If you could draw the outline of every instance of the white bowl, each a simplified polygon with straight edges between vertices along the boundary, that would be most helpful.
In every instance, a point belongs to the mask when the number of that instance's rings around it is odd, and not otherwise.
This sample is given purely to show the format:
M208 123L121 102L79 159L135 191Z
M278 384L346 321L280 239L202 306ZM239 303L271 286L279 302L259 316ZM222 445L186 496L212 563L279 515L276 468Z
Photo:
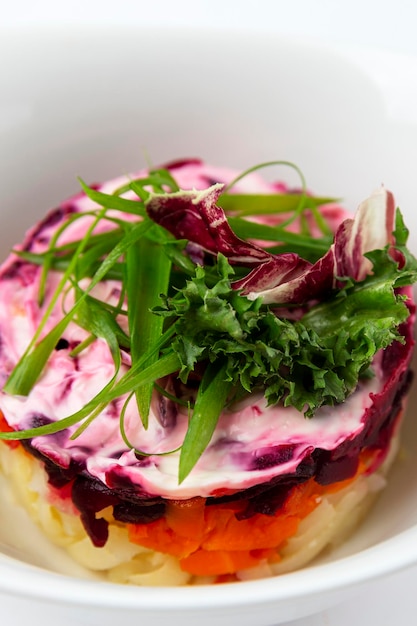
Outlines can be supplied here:
M146 32L121 27L115 30L85 29L0 32L0 85L0 129L1 249L3 258L25 229L52 206L78 190L77 174L92 183L143 167L147 154L155 164L178 157L199 156L215 164L245 168L262 160L291 159L303 169L310 187L320 194L340 195L352 209L382 182L395 193L410 228L414 228L410 245L417 250L417 219L414 212L413 166L417 155L417 118L397 116L402 83L400 69L397 74L396 103L384 87L384 73L375 76L342 53L326 48L261 36L204 31ZM401 457L393 469L387 489L357 533L339 549L301 571L266 580L190 588L128 588L86 579L69 559L40 536L23 513L11 507L1 515L0 596L14 598L17 612L24 610L38 623L49 623L114 625L116 620L149 621L154 626L172 623L229 626L268 626L308 615L336 604L367 582L417 562L417 475L413 468L417 441L417 426L408 418ZM274 179L288 173L274 171ZM4 483L0 487L6 499Z

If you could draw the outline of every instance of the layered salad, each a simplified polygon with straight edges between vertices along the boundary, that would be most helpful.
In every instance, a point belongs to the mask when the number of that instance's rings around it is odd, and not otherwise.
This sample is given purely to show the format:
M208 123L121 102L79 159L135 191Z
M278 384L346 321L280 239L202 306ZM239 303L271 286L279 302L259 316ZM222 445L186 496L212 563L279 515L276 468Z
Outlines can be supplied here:
M19 500L46 534L81 564L113 582L142 585L175 585L228 582L281 574L303 566L328 547L339 543L352 531L386 483L386 474L398 449L400 424L411 379L410 364L413 347L414 306L411 287L417 277L417 263L407 248L407 229L392 194L382 186L350 213L332 198L311 195L298 168L290 165L300 177L298 186L267 182L256 166L243 174L190 158L96 185L86 186L36 224L0 267L0 466Z

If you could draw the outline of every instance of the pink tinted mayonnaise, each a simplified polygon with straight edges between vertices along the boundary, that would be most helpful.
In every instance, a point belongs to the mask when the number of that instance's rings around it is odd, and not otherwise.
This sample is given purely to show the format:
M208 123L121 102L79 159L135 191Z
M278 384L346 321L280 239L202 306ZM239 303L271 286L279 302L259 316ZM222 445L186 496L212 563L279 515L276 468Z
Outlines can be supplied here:
M346 402L336 407L322 407L312 420L290 407L267 407L263 396L251 397L239 410L224 412L209 446L194 469L182 484L178 485L179 452L166 455L136 458L135 453L126 446L120 434L119 417L124 397L108 406L76 440L69 439L77 427L52 435L34 438L32 446L63 468L68 467L71 461L76 461L94 477L111 487L110 476L116 474L133 483L146 494L171 498L189 498L195 496L209 496L219 492L241 490L270 480L277 476L294 473L306 457L316 448L331 450L356 437L364 429L363 414L372 403L371 394L382 390L381 376L377 375L357 390ZM71 324L63 335L66 342L54 352L42 376L27 398L0 393L0 408L10 426L17 430L31 427L38 420L45 422L59 420L82 408L114 375L114 364L105 340L98 339L75 358L69 355L70 347L85 339L87 333L75 324ZM40 269L20 262L12 254L1 268L0 329L0 385L4 382L36 331L48 300L60 278L52 272L48 285L46 304L40 310L37 304ZM149 453L158 453L175 449L180 446L187 428L188 415L180 412L167 426L160 418L158 397L155 393L147 431L143 429L133 401L128 406L125 425L128 437L137 448ZM181 188L204 188L215 182L227 182L236 176L236 172L207 166L196 161L173 168L172 173ZM60 222L46 223L29 231L23 246L38 252L44 250ZM238 184L237 190L241 192L273 192L276 188L253 173ZM98 285L94 292L98 298L116 304L120 293L119 283L109 280ZM87 197L80 195L62 204L65 210L83 212L96 206ZM59 243L82 237L89 217L76 220L65 232ZM56 306L45 330L52 328L62 316L62 305L66 310L70 305L69 299ZM109 193L125 182L126 178L119 178L101 185L100 190ZM347 216L341 209L338 214L334 206L331 210L335 226ZM130 365L127 353L124 357L124 369ZM109 223L102 223L98 229L109 228Z

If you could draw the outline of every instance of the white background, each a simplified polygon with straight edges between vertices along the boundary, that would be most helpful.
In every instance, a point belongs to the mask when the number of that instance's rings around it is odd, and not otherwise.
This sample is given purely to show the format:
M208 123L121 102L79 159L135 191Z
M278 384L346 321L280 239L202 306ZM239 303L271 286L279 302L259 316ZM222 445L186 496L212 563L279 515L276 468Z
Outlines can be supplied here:
M90 23L120 24L135 21L141 24L200 27L214 27L222 29L254 29L299 37L306 37L330 42L382 48L403 53L417 53L416 23L417 9L414 0L351 0L347 2L340 0L174 0L73 0L57 2L50 0L15 0L11 2L2 0L0 4L1 10L0 23L13 25L20 24L41 25L60 22L73 23L79 22Z
M15 0L11 3L0 0L0 26L14 28L39 28L57 23L108 24L132 23L178 27L254 30L327 43L349 49L353 55L360 55L364 62L372 63L373 56L388 53L404 56L404 72L408 66L407 56L417 56L417 3L412 0L351 0L347 2L335 0L222 0L164 0L143 2L139 0L71 0L67 2L40 0ZM349 602L309 618L293 622L294 626L364 626L370 623L380 626L410 626L416 624L414 595L417 579L417 567L376 582ZM410 76L409 98L401 103L395 102L395 74L390 74L389 55L384 75L379 78L393 83L392 107L401 106L403 115L417 115L417 83L415 74ZM7 615L8 606L2 606L3 622L12 625L22 623L23 615Z

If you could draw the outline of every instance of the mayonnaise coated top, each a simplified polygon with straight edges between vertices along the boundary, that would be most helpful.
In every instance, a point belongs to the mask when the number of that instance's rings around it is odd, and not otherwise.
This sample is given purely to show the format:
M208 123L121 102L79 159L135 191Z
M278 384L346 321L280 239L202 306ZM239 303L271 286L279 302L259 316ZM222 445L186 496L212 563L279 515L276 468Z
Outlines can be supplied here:
M120 398L105 408L78 438L70 439L77 426L55 434L37 437L32 440L33 446L61 467L68 467L72 460L77 461L91 475L112 488L115 475L120 480L135 484L139 492L169 498L184 498L215 495L243 489L268 481L279 475L293 473L314 448L332 450L347 440L355 438L364 428L363 415L372 402L371 394L381 390L381 375L361 384L353 395L336 407L321 407L313 419L309 419L292 407L268 406L262 395L251 396L240 406L223 412L210 444L189 476L179 486L178 481L179 450L163 456L158 453L175 450L180 446L186 431L189 417L186 410L179 410L172 420L161 419L161 397L154 392L148 429L144 430L133 399L128 406L125 419L126 434L133 445L152 456L137 457L126 445L120 433L119 417L125 398ZM60 420L82 408L114 375L114 362L105 340L97 339L77 356L70 356L70 347L86 339L86 332L72 322L64 333L67 344L54 351L40 379L27 397L12 396L0 391L0 408L10 426L18 430L32 427L36 420L51 421ZM11 255L0 269L0 386L4 384L9 374L36 332L48 301L59 280L59 274L50 272L45 303L40 309L37 303L40 274L41 270ZM182 189L205 188L214 181L228 183L237 173L233 171L211 167L193 160L171 171ZM46 220L42 226L37 225L28 233L22 245L36 252L43 251L61 221ZM237 189L242 192L270 192L278 188L253 174L238 183ZM120 295L120 284L116 281L108 280L98 284L93 293L100 299L116 304ZM83 194L62 204L62 209L83 212L97 206ZM76 220L64 232L60 243L82 237L88 218ZM71 304L69 294L58 303L49 319L44 332L53 327ZM345 212L330 206L328 218L336 225L346 217ZM124 182L126 178L119 178L100 186L101 192L110 193ZM129 356L126 352L123 356L123 369L129 368ZM100 225L101 229L112 227L107 223Z

